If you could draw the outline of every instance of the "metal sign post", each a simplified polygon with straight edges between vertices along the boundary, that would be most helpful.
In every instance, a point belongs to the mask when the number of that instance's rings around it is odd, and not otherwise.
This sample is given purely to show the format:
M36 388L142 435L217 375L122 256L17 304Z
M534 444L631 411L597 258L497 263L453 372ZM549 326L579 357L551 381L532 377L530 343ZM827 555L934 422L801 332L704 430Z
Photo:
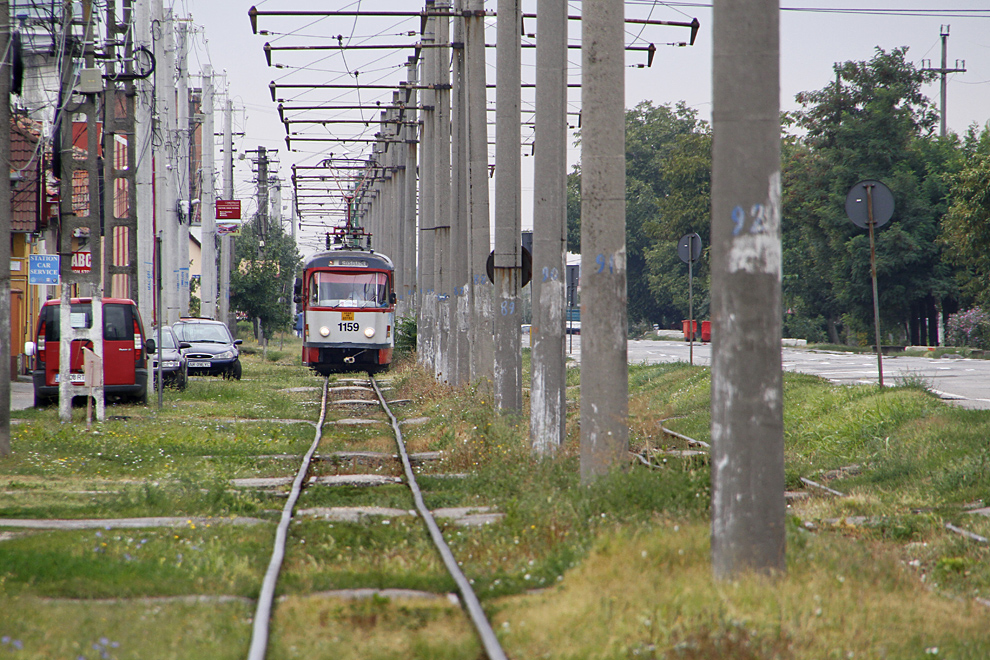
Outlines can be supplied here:
M695 324L693 314L693 264L700 256L702 247L700 236L696 233L692 233L682 236L678 244L678 253L682 261L688 262L689 270L689 317L688 322L689 344L689 363L693 366L693 342L695 335Z
M854 185L847 194L845 207L848 216L855 225L869 229L870 257L873 296L876 350L878 362L878 384L884 388L878 295L874 227L879 228L888 222L893 215L894 205L893 195L887 186L878 181L867 180Z

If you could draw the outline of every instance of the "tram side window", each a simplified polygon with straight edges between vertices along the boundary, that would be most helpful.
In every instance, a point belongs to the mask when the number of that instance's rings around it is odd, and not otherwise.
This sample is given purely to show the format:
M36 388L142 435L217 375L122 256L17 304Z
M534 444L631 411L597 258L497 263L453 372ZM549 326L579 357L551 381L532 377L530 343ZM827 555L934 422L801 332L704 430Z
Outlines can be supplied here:
M310 304L314 306L341 307L386 307L389 299L388 276L384 273L340 273L318 272L313 274L310 286Z

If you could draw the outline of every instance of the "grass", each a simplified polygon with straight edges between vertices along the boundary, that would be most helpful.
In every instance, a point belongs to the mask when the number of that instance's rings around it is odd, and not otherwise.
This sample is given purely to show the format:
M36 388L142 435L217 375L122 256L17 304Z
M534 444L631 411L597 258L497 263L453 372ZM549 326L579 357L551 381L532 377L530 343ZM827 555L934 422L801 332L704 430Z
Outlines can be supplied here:
M800 489L803 476L848 494L841 499L817 494L788 507L787 574L773 578L745 576L730 583L712 580L709 556L710 475L705 457L682 459L661 452L688 446L662 429L708 442L710 387L708 370L683 364L630 366L630 448L654 464L651 470L637 463L586 486L579 481L579 371L568 370L568 439L554 459L536 459L529 453L525 419L496 415L488 382L456 390L438 384L409 358L389 375L389 398L414 400L396 411L404 418L428 417L427 423L405 427L409 452L441 451L443 460L423 464L419 481L428 507L493 507L505 517L491 526L461 527L441 518L444 536L490 615L510 658L904 658L987 658L986 609L973 598L990 598L990 548L945 531L947 521L990 537L990 519L969 514L965 507L990 500L990 413L952 409L909 379L895 387L838 386L800 374L784 374L787 488ZM80 414L69 426L58 423L55 409L17 413L24 421L12 428L14 455L0 461L0 650L20 657L243 658L250 634L250 621L286 489L249 490L231 487L234 477L291 475L296 463L278 456L302 454L315 437L311 424L279 424L271 419L317 419L316 397L319 380L304 370L288 342L283 356L246 351L242 382L194 378L185 392L167 390L164 407L115 406L88 434ZM373 658L475 658L481 650L461 611L444 598L342 599L321 592L360 587L414 589L441 596L454 590L417 517L372 515L365 523L349 523L302 516L293 523L273 620L271 657L314 657ZM384 415L364 408L333 408L328 418L363 417L380 423L356 428L328 423L319 451L394 451ZM311 487L304 490L298 507L414 507L405 486ZM27 531L3 526L4 518L102 518L188 516L178 528ZM319 461L316 476L364 471L349 462ZM379 474L401 474L396 462L372 466ZM251 526L231 523L246 516L262 521Z

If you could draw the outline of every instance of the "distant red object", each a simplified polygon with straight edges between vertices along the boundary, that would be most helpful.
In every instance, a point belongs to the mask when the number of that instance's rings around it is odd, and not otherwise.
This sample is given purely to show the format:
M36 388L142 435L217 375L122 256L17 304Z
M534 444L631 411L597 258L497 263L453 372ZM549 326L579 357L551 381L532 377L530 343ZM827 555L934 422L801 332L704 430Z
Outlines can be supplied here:
M241 219L241 200L216 200L216 220L237 220Z
M701 330L701 338L702 342L711 342L711 321L702 321Z
M682 328L685 341L689 341L691 338L692 329L695 337L697 339L698 325L697 320L690 321L688 320L682 320Z

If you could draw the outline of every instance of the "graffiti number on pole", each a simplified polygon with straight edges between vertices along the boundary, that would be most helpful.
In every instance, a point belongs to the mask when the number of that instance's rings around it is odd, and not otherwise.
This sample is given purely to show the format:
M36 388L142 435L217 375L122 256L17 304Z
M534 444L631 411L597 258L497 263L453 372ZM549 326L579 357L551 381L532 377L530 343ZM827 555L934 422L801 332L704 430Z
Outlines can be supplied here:
M748 217L745 211L741 206L734 207L731 213L732 221L734 225L733 236L737 236L745 229L747 217L751 220L749 228L749 233L754 234L764 233L767 229L766 224L767 207L762 204L754 204L751 208Z

